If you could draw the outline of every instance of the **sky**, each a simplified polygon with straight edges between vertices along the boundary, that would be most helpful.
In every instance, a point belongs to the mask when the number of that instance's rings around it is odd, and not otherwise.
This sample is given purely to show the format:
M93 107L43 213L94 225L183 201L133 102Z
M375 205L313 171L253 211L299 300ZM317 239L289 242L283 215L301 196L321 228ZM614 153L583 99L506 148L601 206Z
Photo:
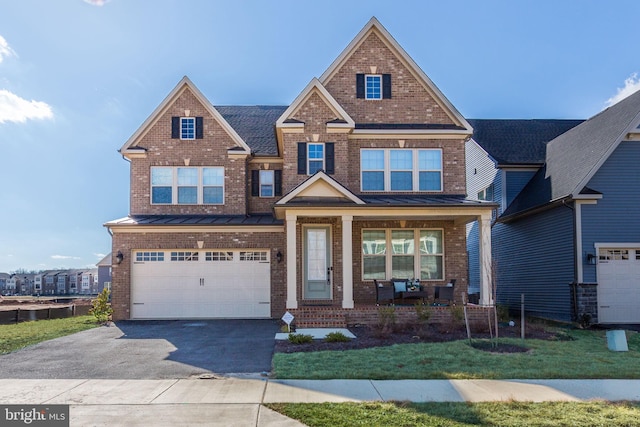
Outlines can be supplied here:
M271 0L0 0L0 272L92 267L111 250L111 239L103 223L129 214L129 165L117 151L186 74L214 105L289 105L313 77L319 77L369 20L374 15L466 118L587 118L640 88L640 60L634 41L639 39L633 17L640 16L639 1L551 0L444 0L367 0L282 1Z

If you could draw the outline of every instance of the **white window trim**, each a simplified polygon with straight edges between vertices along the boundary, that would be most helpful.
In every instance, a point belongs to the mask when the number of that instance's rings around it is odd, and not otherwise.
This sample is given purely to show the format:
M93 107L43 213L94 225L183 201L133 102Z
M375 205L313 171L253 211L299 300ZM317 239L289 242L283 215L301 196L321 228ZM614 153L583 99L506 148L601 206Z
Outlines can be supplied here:
M307 150L306 156L307 158L307 175L312 175L310 172L310 164L313 160L314 162L321 161L323 166L319 170L325 170L326 164L326 148L324 143L311 142L307 144L306 150ZM322 146L322 159L311 159L309 154L310 154L310 146Z
M384 178L384 190L363 190L363 172L379 172L382 171L378 169L362 170L362 160L360 160L360 190L364 193L388 192L399 193L441 193L444 191L443 174L443 153L441 148L413 148L409 149L395 148L362 148L359 152L368 151L384 151L384 170L382 170ZM412 157L413 164L412 173L412 190L391 190L391 151L400 151L402 150L410 150L413 152ZM419 169L419 151L439 151L441 163L439 170L427 169ZM419 190L420 180L419 182L420 172L440 172L440 190ZM404 171L399 169L394 171ZM361 154L360 159L363 159Z
M393 279L392 262L393 255L392 244L392 231L407 231L412 230L414 233L414 274L413 278L420 278L421 282L445 282L447 277L446 272L446 263L445 230L441 228L366 228L362 229L361 240L361 248L364 231L384 231L386 241L385 266L385 279L375 279L377 280L389 280ZM420 231L441 231L442 235L442 253L424 255L420 254L419 247ZM421 257L430 255L442 257L442 279L421 279L420 276ZM367 282L372 282L374 279L364 279L364 259L365 255L361 249L361 280ZM398 254L397 256L411 256L409 255L402 255ZM383 255L374 255L378 257Z
M382 100L383 98L383 90L384 92L382 74L365 74L364 78L364 82L365 88L364 87L365 96L364 100L370 100L375 101ZM369 93L367 89L367 79L370 77L374 77L379 79L380 85L380 92L379 97L369 97Z
M194 206L198 205L217 206L222 206L225 202L225 169L221 166L206 166L198 167L176 166L151 166L149 174L149 190L150 204L156 206L167 206L171 205L184 206ZM157 187L152 184L152 173L153 169L172 169L172 199L171 203L153 203L153 188ZM185 185L178 185L178 169L198 169L197 199L196 203L178 203L178 187L188 187ZM204 203L204 187L219 187L221 186L203 185L203 169L221 169L223 178L222 189L222 203ZM167 185L156 185L159 187L163 187Z
M196 131L197 133L196 126L196 118L194 117L180 117L180 130L179 128L180 134L180 139L183 140L195 140L196 138ZM187 120L192 120L193 122L193 138L183 138L183 123Z
M275 196L275 171L273 170L260 170L259 173L259 197L262 198L274 198ZM268 185L271 187L271 195L263 195L263 190L262 177L263 173L269 173L271 176L271 184Z

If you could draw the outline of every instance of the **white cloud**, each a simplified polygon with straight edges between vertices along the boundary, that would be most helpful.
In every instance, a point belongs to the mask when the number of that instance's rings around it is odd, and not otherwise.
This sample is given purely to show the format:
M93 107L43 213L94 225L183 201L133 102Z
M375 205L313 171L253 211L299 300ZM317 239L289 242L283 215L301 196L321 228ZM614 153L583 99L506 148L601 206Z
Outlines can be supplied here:
M23 123L30 119L49 119L53 118L53 113L51 107L47 104L43 102L33 100L29 101L18 96L7 90L0 89L0 124L6 122L18 122Z
M65 260L70 259L75 260L79 260L82 258L73 256L55 255L51 255L52 260L53 259L60 260Z
M623 88L617 88L617 94L605 101L605 106L609 107L624 99L634 93L640 89L640 80L637 73L633 73L629 78L625 79L624 86Z
M2 62L5 57L16 56L18 56L17 55L14 50L10 47L7 41L1 36L0 37L0 63Z
M111 0L83 0L87 3L97 6L102 6L109 2Z
M105 257L106 255L107 254L97 253L92 254L97 258L101 259Z

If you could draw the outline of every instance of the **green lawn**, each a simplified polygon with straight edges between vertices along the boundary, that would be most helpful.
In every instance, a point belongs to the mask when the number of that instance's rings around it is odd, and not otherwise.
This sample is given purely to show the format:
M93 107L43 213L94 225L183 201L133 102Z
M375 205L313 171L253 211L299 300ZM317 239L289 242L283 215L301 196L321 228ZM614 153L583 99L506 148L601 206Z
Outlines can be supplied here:
M494 354L472 348L466 340L443 343L406 344L357 350L341 351L301 352L288 354L276 353L273 359L273 373L276 378L301 379L511 379L551 379L560 378L577 379L640 378L640 333L627 332L629 352L613 352L608 350L604 331L569 330L565 333L574 340L563 341L525 340L524 345L532 349L528 353ZM524 344L520 339L500 339L501 342Z
M507 427L526 426L587 426L591 427L628 426L640 426L640 403L621 403L599 402L578 403L572 402L524 403L512 402L480 403L439 403L399 404L375 402L361 403L289 404L270 404L266 406L312 427L373 426L501 426Z
M80 331L97 327L98 325L94 316L87 315L61 319L43 320L29 322L25 322L12 325L0 325L0 354L5 354L33 344L59 337L69 335Z

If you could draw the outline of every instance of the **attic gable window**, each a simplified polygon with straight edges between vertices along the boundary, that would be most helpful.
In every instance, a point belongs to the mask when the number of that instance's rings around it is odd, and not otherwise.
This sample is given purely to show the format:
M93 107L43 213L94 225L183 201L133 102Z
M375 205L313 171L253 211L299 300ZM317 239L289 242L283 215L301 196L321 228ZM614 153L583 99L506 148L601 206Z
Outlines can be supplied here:
M172 121L171 138L174 139L187 140L202 139L204 134L203 129L203 117L172 117Z
M391 74L356 74L356 97L361 99L372 100L391 99Z
M371 99L375 100L382 99L382 91L381 93L382 85L382 75L365 75L365 99Z
M195 139L195 117L180 117L180 139L186 140L190 140Z

